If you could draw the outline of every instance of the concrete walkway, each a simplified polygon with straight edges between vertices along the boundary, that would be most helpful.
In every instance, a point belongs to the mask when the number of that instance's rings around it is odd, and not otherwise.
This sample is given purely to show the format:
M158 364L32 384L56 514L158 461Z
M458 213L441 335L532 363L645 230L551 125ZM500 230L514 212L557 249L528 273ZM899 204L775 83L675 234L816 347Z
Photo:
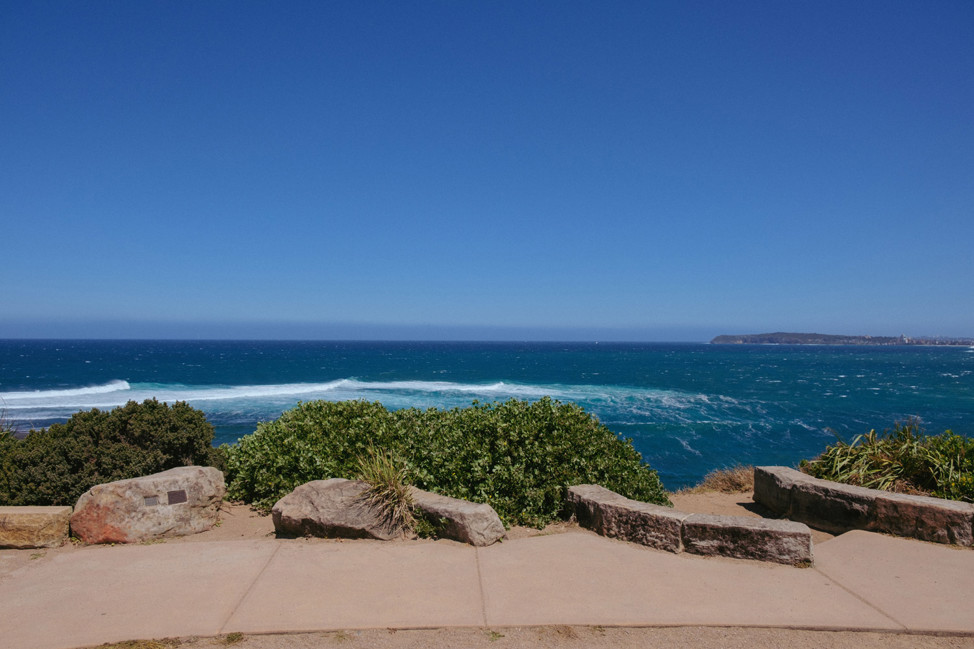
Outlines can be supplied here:
M974 633L974 551L854 531L815 546L815 567L805 569L747 561L675 555L579 532L512 540L480 549L447 541L395 543L272 539L84 548L30 563L0 582L0 636L4 649L63 649L123 640L186 636L372 628L493 627L543 625L713 625L928 632Z

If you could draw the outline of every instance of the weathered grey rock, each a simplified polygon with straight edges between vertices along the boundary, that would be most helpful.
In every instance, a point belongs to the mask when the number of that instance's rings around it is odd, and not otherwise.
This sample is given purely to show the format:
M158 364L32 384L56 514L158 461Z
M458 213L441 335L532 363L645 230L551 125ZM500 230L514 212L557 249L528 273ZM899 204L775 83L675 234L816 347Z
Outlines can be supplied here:
M449 497L413 488L412 495L415 515L424 517L437 528L437 532L441 537L469 543L475 546L489 546L504 536L506 532L503 524L493 508L487 505Z
M910 537L933 542L966 546L974 546L974 505L962 502L926 497L884 492L880 491L876 494L871 528L896 535Z
M840 533L853 529L870 529L871 511L875 497L874 490L818 479L796 470L785 467L756 467L754 471L755 483L753 499L779 514L829 532Z
M825 531L839 534L853 529L866 530L871 529L873 518L872 511L875 500L875 490L818 479L807 476L805 480L796 482L792 490L789 518L807 523Z
M683 544L686 552L708 556L719 556L766 561L791 565L806 564L812 562L812 542L810 529L805 524L789 521L747 517L692 514L683 521Z
M569 488L567 498L568 504L580 525L603 535L673 552L682 552L682 523L690 515L665 507L631 500L598 485L577 485Z
M208 530L217 522L219 510L225 491L223 473L212 467L187 466L172 469L152 475L97 485L80 497L71 518L71 531L85 543L130 543L160 538L193 534Z
M18 548L16 549L60 547L68 538L69 524L72 508L68 506L0 506L0 548Z
M792 490L797 480L808 477L800 472L784 467L766 466L764 467L754 467L753 473L754 479L753 500L763 505L778 515L787 515L791 508L791 502Z
M366 501L365 494L369 487L365 482L336 478L327 480L312 481L300 486L277 502L272 509L272 518L277 533L286 536L312 536L330 538L368 538L388 540L401 536L402 532Z
M841 533L855 529L878 531L935 542L974 546L974 505L942 499L893 493L818 479L786 467L755 467L754 500L790 518L830 532Z

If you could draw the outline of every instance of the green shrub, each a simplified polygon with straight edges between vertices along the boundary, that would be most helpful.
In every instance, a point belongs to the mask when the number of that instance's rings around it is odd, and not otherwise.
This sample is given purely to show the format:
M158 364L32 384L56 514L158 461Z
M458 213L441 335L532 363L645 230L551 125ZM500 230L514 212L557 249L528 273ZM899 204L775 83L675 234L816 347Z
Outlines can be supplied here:
M226 449L229 495L265 509L299 485L308 481L333 477L355 478L358 459L373 446L392 456L403 467L410 482L420 488L453 497L490 504L507 524L542 526L560 514L567 485L597 483L638 501L670 504L656 472L645 465L629 441L621 439L578 406L545 399L532 403L512 399L504 403L474 404L469 408L388 411L380 403L319 401L300 404L275 421L261 423L255 432Z
M212 447L213 429L202 413L179 401L171 406L152 399L139 404L131 400L126 406L107 411L94 410L75 413L67 422L29 433L22 441L0 442L0 448L4 453L3 465L6 476L6 493L0 476L0 504L21 505L73 505L81 494L96 484L151 474L178 466L195 464L222 466L222 452Z
M6 503L10 500L11 484L11 461L14 449L17 441L14 435L14 430L8 424L0 412L0 504Z
M802 462L802 470L816 477L870 488L908 493L928 494L943 498L974 502L974 441L948 430L939 435L931 436L925 434L915 420L904 424L897 424L893 430L880 435L873 430L864 435L857 435L850 444L840 440L816 459Z

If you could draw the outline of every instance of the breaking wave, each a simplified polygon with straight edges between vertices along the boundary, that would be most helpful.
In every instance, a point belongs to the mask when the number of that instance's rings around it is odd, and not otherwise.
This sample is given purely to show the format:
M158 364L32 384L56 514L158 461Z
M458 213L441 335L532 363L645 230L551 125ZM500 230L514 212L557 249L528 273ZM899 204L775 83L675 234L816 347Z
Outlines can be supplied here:
M735 421L760 416L762 408L756 404L745 404L728 397L664 390L602 385L535 385L499 382L481 384L432 381L361 381L351 377L325 382L227 386L196 386L175 384L137 383L115 380L102 385L74 388L0 393L0 401L12 421L65 419L78 410L104 409L153 398L167 402L184 401L203 410L212 421L235 420L242 413L265 420L275 418L299 401L322 400L358 400L379 401L390 408L465 407L474 400L493 401L511 398L536 400L546 396L557 400L574 402L595 413L606 422L658 421L676 423Z

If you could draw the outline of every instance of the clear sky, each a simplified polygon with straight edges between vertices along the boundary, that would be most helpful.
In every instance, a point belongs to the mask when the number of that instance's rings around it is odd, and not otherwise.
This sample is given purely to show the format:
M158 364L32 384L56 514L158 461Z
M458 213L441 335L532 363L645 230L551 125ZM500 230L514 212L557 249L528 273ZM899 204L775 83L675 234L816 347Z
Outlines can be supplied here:
M704 340L721 333L794 332L974 336L974 2L960 1L524 2L158 2L88 2L1 2L0 11L0 337L540 338L563 339Z

